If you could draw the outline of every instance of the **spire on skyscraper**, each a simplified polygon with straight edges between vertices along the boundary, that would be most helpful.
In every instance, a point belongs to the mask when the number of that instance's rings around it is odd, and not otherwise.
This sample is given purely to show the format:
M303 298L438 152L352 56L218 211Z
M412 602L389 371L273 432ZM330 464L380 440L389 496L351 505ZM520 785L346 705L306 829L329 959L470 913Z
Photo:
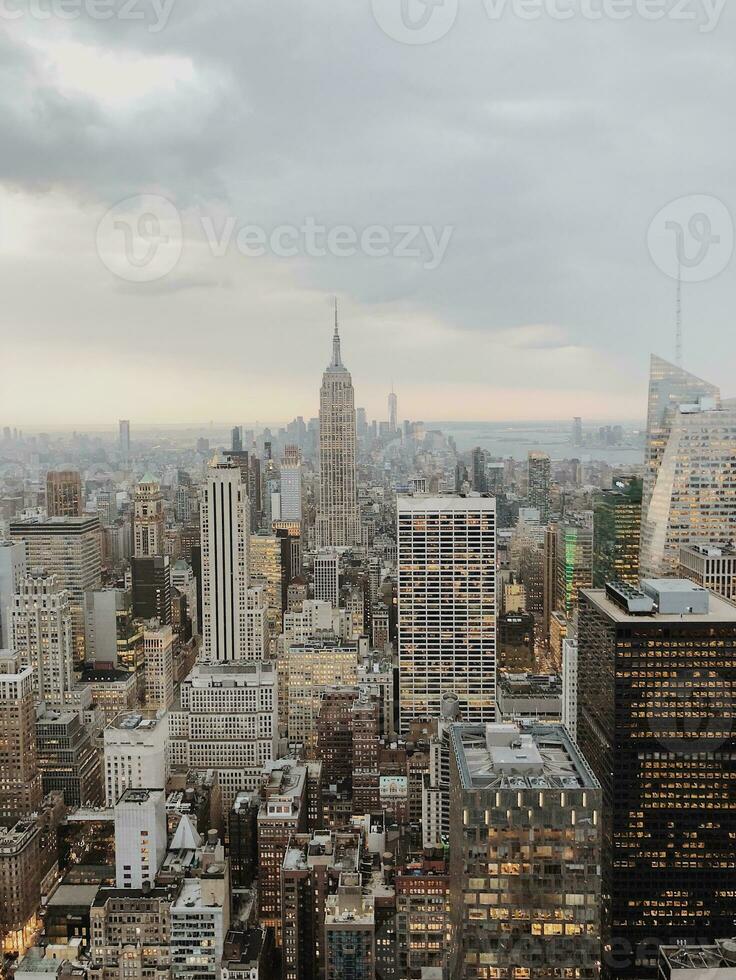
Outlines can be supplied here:
M333 339L333 352L332 367L342 367L338 317L338 305L337 298L335 298L335 327Z

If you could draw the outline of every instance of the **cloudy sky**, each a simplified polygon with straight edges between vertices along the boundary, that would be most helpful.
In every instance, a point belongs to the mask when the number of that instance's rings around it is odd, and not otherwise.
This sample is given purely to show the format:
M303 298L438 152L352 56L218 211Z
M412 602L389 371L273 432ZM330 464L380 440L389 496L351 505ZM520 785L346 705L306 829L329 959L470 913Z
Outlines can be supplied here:
M441 419L642 418L649 353L674 357L677 242L682 252L686 366L733 392L735 286L731 215L735 215L733 93L736 89L736 11L713 0L542 0L440 0L339 0L0 0L0 422L30 426L134 419L139 422L279 420L316 414L320 374L329 356L333 295L340 299L344 359L353 373L358 403L380 418L393 379L402 417Z

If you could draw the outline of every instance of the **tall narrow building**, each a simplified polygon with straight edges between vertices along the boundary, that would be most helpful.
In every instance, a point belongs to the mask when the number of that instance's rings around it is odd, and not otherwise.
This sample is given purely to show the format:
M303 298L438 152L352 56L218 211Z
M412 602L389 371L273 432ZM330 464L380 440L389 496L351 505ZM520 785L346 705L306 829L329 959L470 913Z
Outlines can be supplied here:
M602 589L608 581L620 581L636 587L639 581L639 563L642 487L641 479L633 478L616 480L612 488L597 491L594 498L593 551L593 587Z
M361 540L356 468L356 420L352 379L341 359L341 350L336 310L332 360L324 372L320 398L320 497L316 529L318 547L348 548L359 545Z
M653 357L650 376L645 469L643 492L640 566L643 577L676 574L681 546L727 544L736 536L736 467L733 460L733 447L736 436L736 401L722 402L718 388L657 357Z
M41 776L39 771L35 727L35 698L33 686L33 672L30 666L22 667L18 657L9 651L0 651L0 775L0 825L11 826L20 816L26 816L39 808L42 797Z
M392 385L392 389L388 397L388 422L389 432L392 434L396 433L398 429L398 399Z
M249 542L249 502L239 467L229 460L215 457L210 464L207 481L204 487L200 511L202 560L203 659L223 663L247 659L247 620L249 573L248 566Z
M46 500L48 517L82 517L84 501L80 474L76 471L47 472L47 484Z
M402 733L408 731L414 721L424 722L439 716L443 694L453 691L459 698L463 717L475 723L495 721L496 645L496 513L494 497L430 496L398 497L398 584L400 720Z
M136 488L134 506L134 558L145 558L164 555L164 525L163 496L160 485L154 477L146 474Z
M545 525L549 519L550 509L550 494L551 462L548 454L538 451L530 451L528 455L528 497L530 506L536 508L539 512L541 525Z

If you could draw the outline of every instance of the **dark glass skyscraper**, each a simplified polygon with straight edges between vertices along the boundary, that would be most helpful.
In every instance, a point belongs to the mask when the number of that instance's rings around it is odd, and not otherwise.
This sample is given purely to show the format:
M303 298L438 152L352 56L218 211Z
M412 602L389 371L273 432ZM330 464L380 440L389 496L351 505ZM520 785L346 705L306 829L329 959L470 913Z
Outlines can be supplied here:
M642 493L642 480L635 478L616 481L611 489L598 491L594 501L593 568L593 587L604 588L607 582L621 581L636 587L639 581L639 559Z
M604 942L612 946L603 963L607 976L654 976L658 943L672 944L684 940L712 940L732 934L736 893L736 744L734 736L736 677L736 607L685 580L644 580L643 592L624 586L580 591L578 634L578 743L603 787L603 878Z

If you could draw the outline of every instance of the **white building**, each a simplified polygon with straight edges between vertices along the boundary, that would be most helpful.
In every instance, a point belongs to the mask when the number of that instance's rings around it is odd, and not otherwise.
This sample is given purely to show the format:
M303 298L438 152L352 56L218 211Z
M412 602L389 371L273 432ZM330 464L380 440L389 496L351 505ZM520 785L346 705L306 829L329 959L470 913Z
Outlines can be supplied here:
M247 660L247 598L249 583L249 526L250 508L246 487L242 484L240 468L230 461L215 458L210 464L206 483L203 492L200 511L202 560L203 659L223 663Z
M253 790L258 786L263 766L276 757L278 729L278 682L276 665L272 663L251 663L223 664L198 662L180 687L177 701L170 715L170 761L172 769L183 772L193 769L216 769L223 794L223 809L228 810L240 790Z
M430 740L430 752L429 771L423 776L422 793L422 828L424 848L439 848L448 842L450 827L450 747L449 740L450 726L460 721L460 706L458 698L452 694L446 694L443 698L436 733Z
M576 639L567 638L562 641L562 721L573 740L577 741L578 687L578 645Z
M350 374L342 363L336 311L332 361L324 372L320 398L320 446L320 494L316 528L317 546L322 547L348 548L361 545L360 515L358 501L356 467L356 421L353 384Z
M192 623L192 630L193 634L199 633L199 627L197 611L197 580L191 567L184 559L180 559L171 567L171 585L185 597L187 605L187 611Z
M114 805L116 875L116 886L121 889L142 889L145 883L153 885L156 874L166 854L167 844L167 828L165 806L165 794L163 788L154 787L142 789L128 789Z
M74 684L73 667L74 655L72 619L69 595L55 576L35 572L24 579L12 601L10 613L10 645L19 657L22 666L32 666L34 673L34 685L38 698L54 708L69 706L69 696Z
M167 716L151 712L132 711L119 714L105 729L103 734L105 775L105 793L107 806L113 806L127 789L140 789L165 787L169 772L167 750L169 720Z
M118 616L131 608L131 596L129 591L117 587L85 592L85 614L86 658L88 662L95 661L116 666L118 662Z
M171 707L174 697L173 631L171 626L162 626L156 621L151 621L144 630L145 697L148 710L166 711Z
M402 733L414 720L424 722L439 715L442 695L449 691L459 695L464 719L477 723L495 720L496 654L496 525L495 498L447 495L397 498L398 531L398 596L400 719Z
M331 631L339 634L340 615L329 602L315 599L303 601L301 611L286 612L284 616L284 641L287 646L292 643L304 642L318 632Z
M23 541L12 542L8 541L0 541L0 649L8 648L10 641L10 607L12 603L12 598L19 590L21 583L26 576L26 549Z
M314 600L322 601L330 604L333 608L337 609L339 605L339 555L335 550L325 549L317 553L314 560Z

